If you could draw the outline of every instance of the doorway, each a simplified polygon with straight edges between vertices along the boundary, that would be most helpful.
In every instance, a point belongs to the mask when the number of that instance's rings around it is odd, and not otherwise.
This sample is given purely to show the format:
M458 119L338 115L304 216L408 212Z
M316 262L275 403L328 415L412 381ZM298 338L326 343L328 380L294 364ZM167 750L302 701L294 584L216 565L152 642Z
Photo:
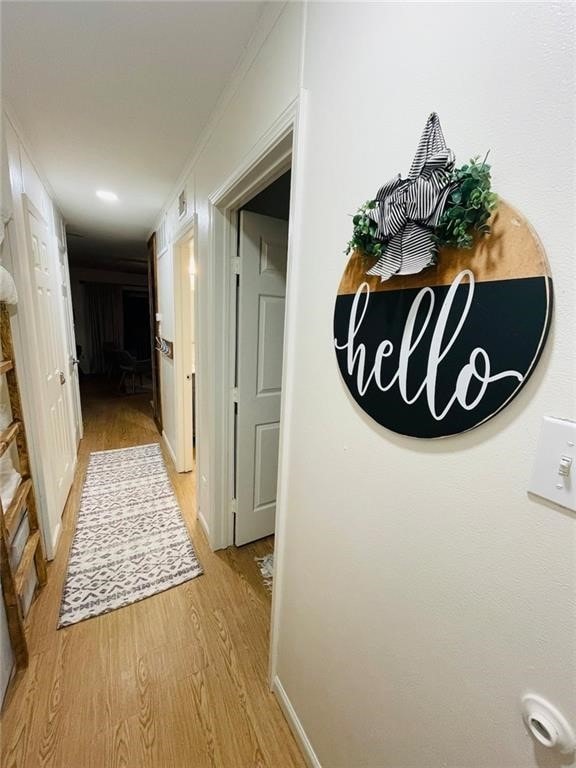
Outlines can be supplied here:
M151 355L151 348L149 328L150 322L150 312L148 292L146 288L139 289L133 288L123 288L123 348L138 360L149 360Z
M198 516L207 534L211 548L215 550L233 546L236 512L235 484L236 412L236 271L238 267L239 211L291 168L290 221L294 218L297 195L297 169L293 162L293 139L296 120L300 118L300 102L296 100L239 166L235 168L225 182L208 196L211 239L211 250L198 266L207 272L201 274L201 284L208 287L206 294L199 296L198 359L200 376L197 380L198 423L197 452L198 474ZM283 449L283 431L281 427L279 437L277 519L276 535L281 536L283 525L283 498L282 479L286 469L287 455ZM285 319L284 360L290 361L293 355L292 329L294 318L287 310ZM284 362L282 376L281 409L285 408L287 389L291 384L289 363ZM286 289L290 293L291 273L294 268L293 260L288 255ZM294 247L295 235L289 227L289 254ZM295 146L296 157L300 156L301 149ZM202 375L205 360L207 364L206 375Z
M234 358L235 394L233 406L234 504L234 545L240 546L274 534L275 526L282 385L282 375L290 197L291 172L287 171L238 210L238 249L235 292L235 343Z

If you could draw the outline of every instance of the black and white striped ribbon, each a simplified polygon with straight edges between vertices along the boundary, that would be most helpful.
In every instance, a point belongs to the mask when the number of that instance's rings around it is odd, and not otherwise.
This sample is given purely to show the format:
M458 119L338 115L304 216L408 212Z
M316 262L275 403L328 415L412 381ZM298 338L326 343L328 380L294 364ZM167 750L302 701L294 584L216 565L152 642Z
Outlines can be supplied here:
M454 186L450 174L454 164L454 154L446 145L437 113L432 113L428 119L408 176L405 180L398 175L381 187L376 196L377 205L369 214L378 226L378 236L385 243L383 254L375 265L368 271L367 275L377 275L384 281L395 275L415 274L434 262L437 251L433 233L443 213L448 197Z

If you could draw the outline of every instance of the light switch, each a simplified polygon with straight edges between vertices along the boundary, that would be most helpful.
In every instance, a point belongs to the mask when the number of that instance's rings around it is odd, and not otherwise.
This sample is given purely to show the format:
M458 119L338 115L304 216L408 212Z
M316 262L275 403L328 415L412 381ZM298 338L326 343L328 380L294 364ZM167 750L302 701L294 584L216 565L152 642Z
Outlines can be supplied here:
M576 422L571 420L552 417L544 417L539 438L529 491L550 501L576 512Z

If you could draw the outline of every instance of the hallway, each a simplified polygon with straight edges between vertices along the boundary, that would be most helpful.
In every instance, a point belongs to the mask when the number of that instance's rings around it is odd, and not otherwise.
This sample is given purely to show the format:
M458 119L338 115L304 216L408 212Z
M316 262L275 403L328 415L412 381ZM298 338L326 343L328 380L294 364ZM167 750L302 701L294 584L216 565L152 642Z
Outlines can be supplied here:
M47 0L0 0L1 85L0 177L0 304L14 343L0 359L0 580L0 768L576 768L576 0L417 1L199 0L122 2ZM105 614L96 611L161 588L164 592ZM91 452L132 447L127 454L89 459ZM66 583L63 629L56 630Z
M272 546L271 538L239 549L211 552L193 513L194 473L177 474L165 449L166 464L205 574L178 587L117 611L56 631L62 584L89 452L161 441L150 415L149 394L130 397L105 396L86 388L83 405L85 435L80 448L78 469L64 515L64 533L57 557L49 567L48 585L39 596L31 612L30 665L13 684L2 718L2 765L6 768L147 768L203 768L208 765L217 768L301 768L305 764L267 682L270 601L253 557L268 554Z

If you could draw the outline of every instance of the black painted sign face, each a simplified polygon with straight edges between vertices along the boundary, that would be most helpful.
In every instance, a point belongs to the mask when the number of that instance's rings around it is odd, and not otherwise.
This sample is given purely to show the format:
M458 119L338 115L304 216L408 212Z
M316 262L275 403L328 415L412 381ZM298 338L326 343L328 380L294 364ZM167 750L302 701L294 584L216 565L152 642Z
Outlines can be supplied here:
M352 255L340 285L334 316L335 348L340 371L349 392L364 411L382 426L400 434L424 438L444 437L472 429L498 413L518 393L534 369L545 343L551 318L552 284L544 252L533 230L513 209L501 202L491 235L469 251L441 251L437 266L413 276L396 277L383 282L366 274L374 261L358 253Z

